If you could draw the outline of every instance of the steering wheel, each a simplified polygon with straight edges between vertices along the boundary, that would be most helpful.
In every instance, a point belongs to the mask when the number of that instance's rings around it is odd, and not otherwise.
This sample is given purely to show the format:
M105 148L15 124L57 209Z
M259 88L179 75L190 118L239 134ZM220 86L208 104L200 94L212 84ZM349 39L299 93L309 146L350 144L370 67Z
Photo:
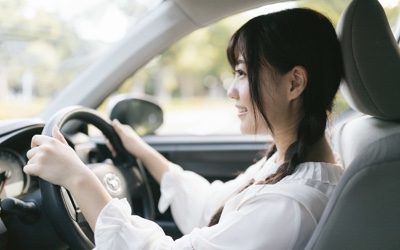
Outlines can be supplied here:
M62 109L54 115L44 127L42 134L51 137L54 126L58 126L60 130L68 121L75 120L91 124L99 129L109 141L115 151L117 156L112 158L112 163L97 163L88 165L92 170L100 179L111 196L121 198L125 197L129 201L134 197L139 197L143 212L143 217L150 219L154 219L155 212L151 190L141 163L126 151L122 144L120 139L114 130L109 119L103 117L98 113L95 110L79 106L75 106ZM90 229L86 230L81 225L87 223L70 193L64 188L50 183L44 180L39 178L39 182L43 203L44 209L52 225L62 240L66 242L72 249L94 249L93 237L93 233Z

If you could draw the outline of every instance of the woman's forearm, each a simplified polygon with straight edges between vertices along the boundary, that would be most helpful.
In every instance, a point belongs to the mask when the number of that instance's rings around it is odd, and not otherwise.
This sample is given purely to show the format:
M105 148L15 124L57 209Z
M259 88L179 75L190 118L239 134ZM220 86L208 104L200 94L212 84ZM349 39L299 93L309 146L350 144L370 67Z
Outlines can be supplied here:
M105 206L110 202L112 198L105 189L100 180L88 169L89 171L78 178L72 183L66 187L71 193L79 207L93 231L94 231L97 219L100 213Z
M167 172L169 168L168 166L169 162L166 158L153 148L149 145L147 143L143 142L142 148L140 154L136 156L141 160L155 180L159 183L161 182L162 175L166 172Z

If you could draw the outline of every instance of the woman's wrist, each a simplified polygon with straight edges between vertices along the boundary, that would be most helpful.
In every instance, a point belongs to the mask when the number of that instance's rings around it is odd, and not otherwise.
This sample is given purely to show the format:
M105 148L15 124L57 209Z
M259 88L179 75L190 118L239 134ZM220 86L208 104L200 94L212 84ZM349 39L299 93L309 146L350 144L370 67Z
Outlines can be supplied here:
M77 172L70 175L68 179L67 177L63 186L72 192L75 190L79 191L80 190L91 183L95 179L97 178L93 172L84 164L82 163Z
M101 182L97 177L90 169L86 168L86 170L76 175L74 179L70 183L67 188L70 192L74 198L90 226L95 231L95 225L98 217L103 208L113 199L106 190ZM90 197L90 200L87 198Z

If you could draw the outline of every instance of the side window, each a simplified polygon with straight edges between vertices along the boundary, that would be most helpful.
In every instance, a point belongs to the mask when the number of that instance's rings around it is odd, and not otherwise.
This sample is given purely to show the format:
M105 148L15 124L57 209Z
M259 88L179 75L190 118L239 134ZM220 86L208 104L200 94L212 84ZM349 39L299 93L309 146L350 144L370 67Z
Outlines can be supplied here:
M115 93L131 93L135 95L149 95L156 99L164 111L164 124L155 132L162 135L181 135L186 134L197 135L220 134L240 134L239 123L234 106L234 101L227 98L226 93L233 79L233 73L226 59L226 47L229 39L236 29L242 25L248 18L243 14L222 20L210 26L198 30L184 38L155 58L125 81Z
M336 26L341 13L351 0L331 1L318 1L306 0L297 2L291 2L269 5L230 17L204 28L197 30L178 42L151 61L124 82L115 94L124 93L130 93L138 95L151 95L158 101L164 112L164 124L155 132L160 135L179 135L240 134L239 124L233 102L225 94L233 79L233 74L226 58L226 45L231 35L245 22L255 16L288 8L301 7L313 8L327 15ZM399 11L398 1L388 0L381 0L393 28L396 23ZM336 100L332 120L338 115L350 108L339 91Z

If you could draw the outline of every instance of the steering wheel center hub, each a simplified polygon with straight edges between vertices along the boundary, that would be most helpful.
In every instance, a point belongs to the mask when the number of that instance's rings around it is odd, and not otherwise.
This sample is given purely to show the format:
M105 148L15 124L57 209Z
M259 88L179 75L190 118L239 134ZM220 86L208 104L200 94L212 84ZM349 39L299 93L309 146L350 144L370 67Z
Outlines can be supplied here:
M103 182L105 186L108 191L114 194L119 194L122 190L122 184L120 179L116 174L112 173L108 173L104 176L103 181Z

